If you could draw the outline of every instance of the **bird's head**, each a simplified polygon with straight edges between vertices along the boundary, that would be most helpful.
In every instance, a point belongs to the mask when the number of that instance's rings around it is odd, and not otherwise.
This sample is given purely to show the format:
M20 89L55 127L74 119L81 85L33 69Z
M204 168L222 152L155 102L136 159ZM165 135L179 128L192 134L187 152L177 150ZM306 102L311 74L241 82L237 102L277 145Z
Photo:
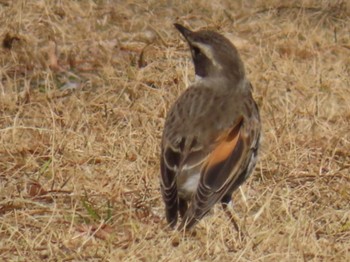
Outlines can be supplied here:
M236 48L234 46L227 38L215 32L206 30L196 31L192 31L181 25L176 23L174 25L184 37L188 43L190 48L194 64L196 76L201 78L214 77L224 77L231 81L241 81L245 76L244 67Z

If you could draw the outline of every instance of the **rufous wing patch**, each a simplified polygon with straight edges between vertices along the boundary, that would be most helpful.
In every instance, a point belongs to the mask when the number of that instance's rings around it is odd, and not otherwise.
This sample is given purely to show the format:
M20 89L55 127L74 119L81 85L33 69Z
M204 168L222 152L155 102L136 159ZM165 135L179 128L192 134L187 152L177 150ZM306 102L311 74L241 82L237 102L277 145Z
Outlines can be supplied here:
M240 130L242 122L242 118L237 125L228 132L226 132L221 136L218 139L219 143L218 144L209 157L206 165L206 169L210 169L212 167L226 160L227 160L234 150L236 146L240 136Z
M245 153L246 146L242 136L242 132L241 128L243 123L241 119L236 126L223 134L218 140L217 145L208 158L202 170L202 182L206 187L212 191L218 191L228 183L235 182L232 180L236 179L236 173L232 174L232 170L238 169ZM231 173L232 177L230 179Z

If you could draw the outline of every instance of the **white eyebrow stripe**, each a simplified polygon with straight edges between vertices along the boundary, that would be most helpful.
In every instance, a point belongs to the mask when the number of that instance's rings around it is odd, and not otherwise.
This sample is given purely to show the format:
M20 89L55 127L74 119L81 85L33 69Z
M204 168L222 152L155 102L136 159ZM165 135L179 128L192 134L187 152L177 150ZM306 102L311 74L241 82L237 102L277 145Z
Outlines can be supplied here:
M193 42L192 45L200 49L205 55L208 58L213 62L214 66L215 66L220 69L223 67L215 61L217 60L215 60L212 48L210 45L203 44L198 42Z

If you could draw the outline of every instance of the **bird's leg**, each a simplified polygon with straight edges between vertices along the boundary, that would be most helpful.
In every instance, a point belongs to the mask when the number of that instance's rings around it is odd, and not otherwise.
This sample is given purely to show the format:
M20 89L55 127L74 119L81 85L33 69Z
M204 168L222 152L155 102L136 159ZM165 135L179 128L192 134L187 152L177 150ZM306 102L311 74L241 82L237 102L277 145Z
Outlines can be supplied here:
M242 241L245 237L244 233L242 231L236 221L237 219L237 217L233 214L235 213L230 211L228 206L231 205L232 207L232 200L230 195L229 199L226 197L223 198L222 202L222 206L226 215L227 215L231 223L232 223L238 234L240 241Z

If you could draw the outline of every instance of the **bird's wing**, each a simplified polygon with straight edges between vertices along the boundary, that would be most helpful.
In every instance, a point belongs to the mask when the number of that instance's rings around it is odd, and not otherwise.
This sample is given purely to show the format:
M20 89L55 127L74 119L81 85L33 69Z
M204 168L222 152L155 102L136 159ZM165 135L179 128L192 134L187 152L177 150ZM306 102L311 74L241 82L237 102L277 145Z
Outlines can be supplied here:
M176 151L172 148L167 146L162 145L162 150L160 163L161 171L161 191L163 199L165 203L166 217L167 221L172 227L176 225L178 216L178 198L176 181L176 177L179 164L180 160L180 153Z
M176 224L179 210L178 195L176 180L176 176L183 171L200 170L200 180L196 192L193 197L189 208L185 214L180 228L184 227L189 228L205 215L212 207L216 203L221 200L242 173L249 163L253 140L256 140L256 133L250 119L245 117L248 113L239 114L232 111L226 122L218 118L226 116L225 112L220 112L219 106L217 106L217 101L221 101L214 94L208 93L202 89L196 91L197 96L201 91L208 99L199 99L188 90L183 96L179 98L180 103L174 106L169 115L168 120L172 118L171 112L175 112L182 111L191 116L189 122L186 123L187 117L177 113L178 121L175 121L172 129L171 124L166 122L166 129L163 135L162 146L161 169L161 189L166 208L166 217L168 222L172 227ZM211 119L217 120L216 126L220 123L224 123L222 128L208 128L208 108L216 110L210 112ZM198 111L193 113L187 111L186 105L191 105L191 109ZM189 100L185 103L180 102L185 101L186 97L193 98L193 101ZM197 104L199 100L205 101L205 105ZM185 128L190 124L191 129ZM223 110L227 110L226 104ZM194 132L192 129L198 127Z
M232 126L221 133L217 138L215 142L215 146L202 165L200 180L195 194L192 199L191 204L186 213L179 228L184 228L188 229L194 225L218 202L223 199L226 194L231 193L231 189L240 179L244 181L249 174L244 174L248 168L250 173L253 168L249 168L253 153L255 156L257 149L257 144L259 143L260 125L258 113L255 107L253 111L256 114L247 119L242 114Z
M249 149L243 138L242 132L243 118L241 118L235 125L218 136L214 148L209 154L202 166L200 180L196 192L193 197L189 208L186 213L180 226L180 228L190 228L208 212L212 208L214 204L221 200L234 181L236 180L247 153Z
M162 141L161 158L160 162L161 166L161 190L165 206L166 219L171 226L175 225L177 221L179 204L176 180L177 175L184 169L188 169L196 168L206 160L210 151L210 147L204 142L210 140L203 137L203 124L208 112L212 109L215 102L215 92L209 89L203 87L199 88L190 87L180 96L169 112L165 123Z
M188 169L196 168L206 160L209 155L210 148L202 141L209 141L205 137L203 140L203 132L198 132L203 124L203 117L205 118L208 110L214 102L215 96L212 91L204 88L195 89L189 88L182 94L169 112L165 125L162 140L161 158L160 162L161 168L161 192L165 203L166 219L171 226L175 226L177 221L179 208L177 187L176 180L177 175L184 169ZM199 126L197 132L192 132L195 125ZM202 140L198 137L198 133L202 134Z

